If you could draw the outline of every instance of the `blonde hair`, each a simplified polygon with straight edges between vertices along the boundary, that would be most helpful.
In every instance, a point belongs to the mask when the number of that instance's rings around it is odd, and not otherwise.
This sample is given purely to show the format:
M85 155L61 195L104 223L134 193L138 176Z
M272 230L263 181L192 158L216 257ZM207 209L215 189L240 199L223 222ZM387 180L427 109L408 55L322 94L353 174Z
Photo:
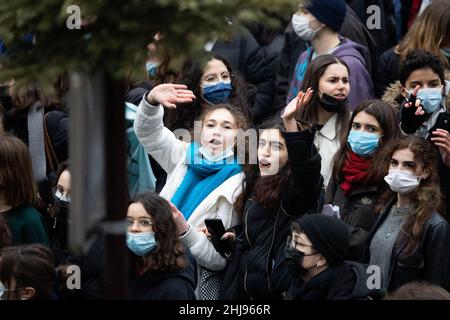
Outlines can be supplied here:
M417 17L410 29L399 44L395 47L395 51L400 57L400 61L404 61L411 50L418 49L428 51L438 56L440 60L442 60L447 68L450 66L448 61L441 51L440 48L446 45L450 42L450 34L448 30L450 30L450 1L446 0L436 0L429 5L420 16Z

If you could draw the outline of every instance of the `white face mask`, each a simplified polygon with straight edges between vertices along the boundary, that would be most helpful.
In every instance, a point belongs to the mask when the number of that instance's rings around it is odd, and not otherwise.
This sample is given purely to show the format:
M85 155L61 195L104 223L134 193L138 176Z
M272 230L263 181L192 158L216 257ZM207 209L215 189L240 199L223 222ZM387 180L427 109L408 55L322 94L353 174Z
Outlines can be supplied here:
M318 31L322 29L322 27L319 28L315 30L311 29L309 25L310 21L317 20L315 19L309 20L309 19L305 17L300 15L294 14L292 18L292 25L295 32L300 38L306 41L310 41L314 39Z
M389 184L392 191L402 194L405 194L413 191L419 186L421 178L413 174L399 170L393 170L388 172L390 173L383 179Z
M206 160L213 163L218 162L231 157L234 155L234 145L230 147L215 155L212 155L212 154L208 149L204 147L200 147L198 151L203 157Z

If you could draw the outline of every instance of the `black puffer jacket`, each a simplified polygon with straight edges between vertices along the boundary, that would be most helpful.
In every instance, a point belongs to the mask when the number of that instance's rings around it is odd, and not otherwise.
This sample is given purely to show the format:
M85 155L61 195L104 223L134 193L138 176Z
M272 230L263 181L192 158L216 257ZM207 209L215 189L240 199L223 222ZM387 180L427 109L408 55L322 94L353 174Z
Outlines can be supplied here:
M413 253L405 253L406 241L401 232L395 241L390 260L390 268L388 278L388 290L392 291L409 282L414 281L426 281L437 285L449 290L450 288L450 228L448 224L436 211L424 225L422 238L418 247ZM364 250L364 258L365 262L370 261L370 243L376 232L387 217L396 201L395 197L381 212L370 234Z
M292 280L290 275L283 266L284 251L289 231L289 225L291 220L300 216L316 205L323 182L320 172L320 164L321 158L313 144L314 132L307 130L300 132L283 134L287 144L291 174L289 178L289 186L282 198L280 207L267 209L249 199L245 206L243 232L237 237L237 243L233 258L228 267L219 297L221 299L282 299L282 294L287 291Z
M332 204L338 206L340 211L341 219L350 226L351 234L350 245L347 259L351 260L360 261L362 257L362 251L376 219L375 206L380 191L377 186L363 186L352 191L348 197L345 196L341 187L341 186L331 179L326 191L325 204Z
M373 289L368 289L367 282L369 275L367 272L367 266L362 264L350 261L346 261L344 264L330 268L320 273L305 284L300 278L295 280L291 286L287 295L287 300L362 300L371 297L380 297L380 291Z

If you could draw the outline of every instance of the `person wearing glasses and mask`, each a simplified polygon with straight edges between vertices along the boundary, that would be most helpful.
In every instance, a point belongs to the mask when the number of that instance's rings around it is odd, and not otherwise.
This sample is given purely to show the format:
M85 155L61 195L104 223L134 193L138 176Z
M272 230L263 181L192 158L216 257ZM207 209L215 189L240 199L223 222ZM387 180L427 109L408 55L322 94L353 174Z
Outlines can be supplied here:
M251 112L247 98L247 86L238 75L234 74L228 61L223 57L213 54L207 54L202 64L199 59L189 59L184 62L178 82L186 85L188 90L192 91L196 98L189 102L183 103L177 103L177 110L166 110L163 119L165 126L172 131L179 129L191 130L194 126L194 122L206 107L225 103L233 105L249 118L251 118Z
M342 300L365 299L370 295L376 294L376 291L368 290L366 267L360 263L345 261L350 242L350 229L345 223L334 217L318 214L307 214L292 223L291 229L292 233L288 239L285 252L285 266L295 279L292 284L287 294L287 300Z
M195 300L196 274L196 265L188 250L184 247L178 237L177 231L170 206L167 201L154 193L147 193L140 196L128 206L127 217L128 230L126 243L130 253L130 298L137 300Z

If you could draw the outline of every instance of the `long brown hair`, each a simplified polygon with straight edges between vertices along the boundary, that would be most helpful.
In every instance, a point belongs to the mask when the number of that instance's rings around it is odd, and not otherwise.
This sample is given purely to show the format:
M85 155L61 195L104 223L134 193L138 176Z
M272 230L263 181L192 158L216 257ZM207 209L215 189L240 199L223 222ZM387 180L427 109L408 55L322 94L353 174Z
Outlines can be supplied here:
M407 237L407 244L405 248L405 252L413 252L421 240L423 232L424 225L436 211L444 212L443 207L442 195L440 188L437 166L437 153L435 147L428 141L422 138L412 135L410 135L395 142L390 148L387 159L391 159L394 152L398 150L409 149L414 155L414 160L422 165L423 171L427 170L430 174L426 179L421 179L420 184L417 190L413 192L410 196L413 201L413 207L412 212L408 217L402 228L402 233ZM385 202L394 195L392 191L387 191L381 198Z
M383 182L383 178L387 169L387 164L385 160L386 147L393 141L397 140L401 135L396 113L392 107L385 102L378 100L368 100L357 107L354 111L352 115L346 132L341 139L341 145L334 158L333 172L332 177L337 184L343 182L342 169L350 151L351 150L347 142L348 136L351 130L352 124L356 115L361 112L365 112L374 117L378 122L382 131L382 135L379 147L374 154L371 166L370 167L365 182L370 183L376 183Z
M37 199L37 188L34 181L32 170L31 158L27 146L19 139L9 135L0 136L0 190L4 195L6 204L13 207L28 206L33 206Z
M155 239L157 242L157 247L151 252L144 256L145 265L147 270L153 270L157 271L181 269L186 267L188 263L186 259L186 252L178 236L176 226L173 217L172 212L167 200L152 192L148 192L137 197L133 202L142 204L148 214L152 217L153 223L153 229L155 233Z
M13 85L12 90L11 98L16 111L19 111L30 108L34 103L39 102L43 108L53 107L57 109L62 109L63 106L62 101L63 96L68 92L68 81L66 75L59 75L51 87L45 90L35 82L31 82L24 86L17 88Z
M395 48L395 52L400 55L400 61L404 61L406 58L409 52L415 49L420 49L428 51L438 56L445 64L448 69L449 63L447 59L442 53L440 49L450 42L450 3L448 0L442 1L435 0L426 8L422 14L417 17L413 24L400 43Z
M244 169L245 177L242 183L242 191L237 198L234 205L235 210L239 214L243 214L246 201L251 197L253 201L258 203L267 208L271 208L279 206L283 192L287 189L290 170L288 165L286 165L275 175L267 177L261 177L258 166L257 164L245 164ZM279 116L275 116L265 121L259 128L260 133L266 129L271 129L284 130L284 125Z
M340 59L330 54L326 54L318 57L311 62L305 75L305 77L302 83L301 89L304 93L308 88L312 88L314 91L310 101L304 108L302 108L297 117L298 120L303 120L313 124L317 124L318 118L318 109L320 105L319 99L319 82L329 66L335 64L340 64L346 67L349 74L351 74L346 63ZM345 133L345 129L350 119L350 111L344 104L337 113L337 120L336 133L341 140Z
M12 236L7 223L5 219L3 218L1 214L0 215L0 249L12 245Z

